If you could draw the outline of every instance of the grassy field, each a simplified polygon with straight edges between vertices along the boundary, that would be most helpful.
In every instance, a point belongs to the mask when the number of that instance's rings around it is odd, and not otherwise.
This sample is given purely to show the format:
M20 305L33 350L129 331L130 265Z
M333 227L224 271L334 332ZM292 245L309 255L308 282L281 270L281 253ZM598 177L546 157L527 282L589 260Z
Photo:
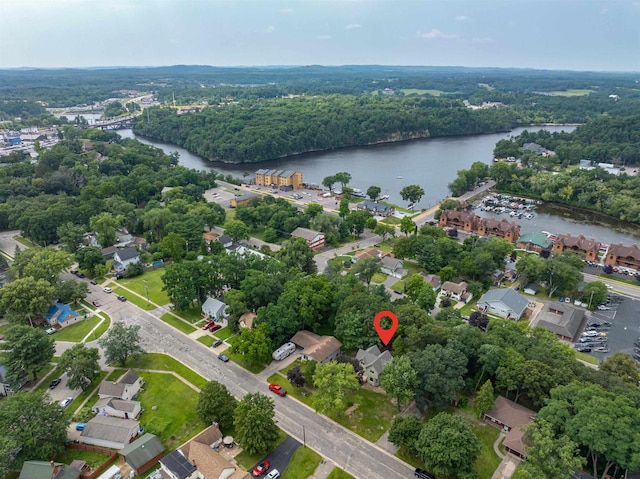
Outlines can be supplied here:
M166 323L184 333L189 334L197 330L197 328L186 323L182 320L177 318L170 313L166 313L159 318Z
M419 95L425 95L425 94L438 97L442 95L445 92L440 90L426 89L418 89L410 88L408 89L401 89L402 92L406 95L410 95L414 94Z
M56 341L80 342L102 319L96 315L92 317L66 327L56 332L54 335Z
M223 353L231 360L254 374L258 374L265 369L266 365L258 365L251 363L247 362L242 355L235 353L231 352L231 349L228 350Z
M246 470L250 470L267 454L249 454L245 451L243 451L235 457L235 460L242 469ZM272 450L276 448L286 439L287 435L281 430L279 430L279 436L277 441Z
M387 279L387 275L386 275L383 273L375 273L371 280L372 284L373 283L379 284L382 283Z
M158 353L148 353L143 355L136 360L127 360L127 367L145 369L168 371L173 371L201 390L207 382L207 380L178 361L167 355Z
M585 96L595 91L588 89L567 89L569 90L559 91L543 92L543 94L551 96L573 97L578 96Z
M145 385L138 398L145 410L140 419L141 427L144 427L146 432L151 432L157 436L169 451L182 444L204 427L196 414L196 406L198 399L198 393L170 374L143 372L138 373L145 381ZM152 411L153 406L158 408Z
M204 345L208 347L212 347L211 346L215 340L216 339L209 335L205 335L200 337L199 338L198 336L197 341Z
M129 301L134 304L140 308L148 311L157 308L153 303L148 303L146 299L141 298L134 294L130 292L118 287L114 285L112 288L115 294L124 296Z
M191 323L196 323L201 320L202 316L202 311L200 307L195 307L197 308L193 308L186 310L175 310L173 311L175 315L179 316L187 321Z
M0 335L5 335L12 325L11 323L7 323L7 324L0 325Z
M162 268L147 272L140 276L133 278L120 280L121 283L146 299L147 295L145 284L145 280L147 282L150 301L159 305L164 305L169 304L170 300L165 291L162 290L163 284L161 278L165 271Z
M303 447L298 447L293 456L288 466L282 474L282 479L305 479L312 475L321 461L321 456L309 448Z
M327 479L356 479L351 475L340 469L336 467L331 472L327 477Z
M223 328L219 330L214 333L214 336L219 339L225 340L229 338L234 334L232 330L228 327L223 327Z
M582 360L591 364L597 364L600 362L597 358L585 353L579 352L576 351L576 358Z
M487 89L488 91L492 91L496 89L495 88L486 83L478 83L478 86Z
M15 236L14 239L18 242L27 247L33 247L38 246L26 238L19 236Z
M55 457L55 461L60 463L69 464L75 459L84 461L93 469L94 469L103 464L109 457L109 455L95 452L73 449L65 449L65 452Z

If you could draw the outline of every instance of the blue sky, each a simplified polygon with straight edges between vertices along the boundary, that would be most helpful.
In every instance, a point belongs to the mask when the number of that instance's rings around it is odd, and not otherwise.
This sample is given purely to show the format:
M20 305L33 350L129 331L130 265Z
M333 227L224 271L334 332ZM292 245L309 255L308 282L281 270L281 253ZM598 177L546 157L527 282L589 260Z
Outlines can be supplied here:
M64 67L199 64L223 66L252 65L364 64L523 67L556 69L640 71L640 1L634 0L317 0L0 0L0 68L27 66L40 67Z

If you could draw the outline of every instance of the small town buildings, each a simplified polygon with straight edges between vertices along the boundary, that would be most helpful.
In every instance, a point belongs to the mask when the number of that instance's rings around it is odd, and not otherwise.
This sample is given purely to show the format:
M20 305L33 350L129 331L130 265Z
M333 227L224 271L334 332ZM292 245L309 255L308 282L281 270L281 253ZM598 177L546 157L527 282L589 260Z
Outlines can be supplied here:
M269 186L281 189L298 189L302 188L303 182L303 177L302 173L289 170L260 169L255 172L255 184L261 186Z
M114 254L112 267L115 271L119 272L123 272L129 264L140 263L140 255L136 248L132 247L128 247L120 250L117 250Z
M116 381L103 381L100 385L98 394L101 399L106 398L114 398L126 400L132 400L138 393L145 381L134 372L129 370Z
M571 251L580 254L585 261L597 261L601 244L594 239L588 240L582 235L574 237L570 234L559 235L553 245L552 252L561 254L565 251Z
M86 422L84 430L80 433L80 441L84 443L114 449L122 449L136 437L140 428L138 421L130 419L124 419L116 417L104 416L98 415Z
M468 285L466 282L455 283L450 281L448 281L442 284L440 294L449 298L453 299L457 301L463 301L466 303L470 296L467 293L466 289Z
M537 326L543 328L556 334L560 339L565 340L572 341L576 338L584 320L584 310L576 308L566 303L552 302L547 304L538 316Z
M418 273L423 279L426 283L430 284L434 290L434 291L438 291L441 287L442 283L441 278L437 275L420 272L421 273Z
M58 328L62 328L80 321L85 318L77 312L71 309L71 305L58 302L49 307L45 316L46 320L53 327Z
M78 479L81 474L81 469L78 469L65 464L45 461L25 461L23 465L18 479Z
M296 346L302 349L302 359L307 360L313 360L319 363L323 364L335 359L340 352L341 342L332 336L320 336L312 332L303 330L296 333L291 339Z
M230 200L230 207L235 208L239 206L245 206L249 204L253 199L258 199L263 196L252 192L248 192L240 196L234 197Z
M526 143L521 147L524 152L528 151L538 155L549 156L556 153L551 151L536 143Z
M540 232L532 232L520 236L517 241L517 247L526 251L539 253L542 251L550 251L553 245L553 241L549 238L547 234Z
M526 453L523 441L524 432L522 428L534 419L535 412L499 395L495 402L494 408L484 414L484 418L507 433L505 438L503 444L507 452L511 453L521 458L526 458Z
M99 415L118 417L128 419L134 419L138 417L141 411L141 405L139 401L126 400L110 397L102 398L97 401L92 408L93 412Z
M225 234L217 238L217 242L218 241L222 244L225 249L230 249L233 245L233 239L228 235Z
M379 378L385 365L392 359L392 357L389 351L380 352L379 348L375 345L365 350L359 349L356 355L356 359L360 364L364 372L364 379L373 386L380 386Z
M527 299L520 295L510 288L501 288L497 289L492 289L486 292L477 302L477 306L481 311L499 316L508 319L519 320L524 313L529 303Z
M400 279L407 275L407 270L402 268L404 264L403 260L394 257L390 255L386 255L381 258L381 272L390 276Z
M355 253L352 258L352 262L355 263L361 259L370 258L374 258L379 259L380 257L380 251L377 249L373 248L369 248L369 249L362 250Z
M538 292L539 286L537 283L528 283L523 290L523 292L530 295L534 295Z
M140 475L155 465L160 458L163 457L165 448L159 439L154 434L146 433L120 450L119 453L125 461L133 470L136 475Z
M202 304L202 314L205 319L213 320L218 323L223 324L225 327L227 324L229 315L228 312L228 305L221 301L212 297L208 297L206 301Z
M178 448L159 460L160 464L161 477L172 479L195 479L200 477L196 467Z
M439 226L443 228L446 227L452 227L470 233L476 231L479 218L474 214L466 211L452 210L443 210L439 219Z
M325 244L326 235L324 233L306 228L298 227L291 233L291 237L299 237L304 239L309 247L313 250L321 249Z
M640 270L640 249L635 243L631 246L624 246L621 242L617 245L611 245L606 253L604 262L606 265L619 266L636 270Z
M357 210L364 210L368 211L374 215L374 216L389 217L394 214L395 210L392 206L382 204L370 201L363 201L365 202L358 203L356 207Z
M519 237L520 226L513 222L510 222L503 218L499 221L493 218L480 218L478 221L477 234L480 236L487 236L492 235L506 240L510 242L515 243Z

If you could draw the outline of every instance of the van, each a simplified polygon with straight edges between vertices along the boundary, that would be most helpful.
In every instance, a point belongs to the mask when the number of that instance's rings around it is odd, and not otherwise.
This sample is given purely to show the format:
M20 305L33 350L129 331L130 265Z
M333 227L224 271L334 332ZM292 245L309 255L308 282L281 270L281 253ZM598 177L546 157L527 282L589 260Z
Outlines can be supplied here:
M275 351L274 351L272 355L273 359L279 361L284 359L294 352L296 348L295 344L291 342L287 342Z

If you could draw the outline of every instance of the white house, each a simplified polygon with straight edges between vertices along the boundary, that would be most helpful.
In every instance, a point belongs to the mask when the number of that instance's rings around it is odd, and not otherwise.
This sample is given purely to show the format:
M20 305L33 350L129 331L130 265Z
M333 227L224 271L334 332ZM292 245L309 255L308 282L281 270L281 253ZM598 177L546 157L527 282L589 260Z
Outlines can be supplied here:
M383 273L400 279L406 275L407 271L403 267L403 261L388 255L381 258L381 272Z
M356 359L360 364L364 371L364 375L366 378L368 383L374 386L379 386L379 377L384 367L392 358L392 357L389 351L380 352L379 348L375 345L365 350L359 349L356 356Z
M314 250L322 248L325 244L325 234L321 232L305 228L297 227L291 234L292 237L300 237L304 239L309 247Z
M105 416L96 416L87 422L84 429L80 435L80 441L84 443L104 447L115 449L122 449L139 433L139 422L134 420Z
M209 297L202 306L202 312L206 320L207 319L212 319L216 322L226 326L229 315L228 311L228 307L225 303L214 298Z
M119 417L127 419L137 418L141 411L141 404L137 401L124 400L111 397L109 398L102 398L98 400L92 408L93 412L99 415Z
M451 298L457 301L462 301L465 294L467 286L468 286L466 282L455 283L450 281L445 281L441 286L441 294Z
M477 302L477 307L484 312L490 313L508 319L519 320L523 314L529 303L528 299L520 295L510 288L503 288L499 289L492 289L486 292Z
M112 267L118 272L123 272L129 264L140 263L140 257L139 253L136 248L132 247L128 247L123 249L115 251Z
M116 381L103 381L100 385L98 393L101 399L108 398L115 398L128 401L135 397L144 383L144 380L138 376L133 371L129 370Z

